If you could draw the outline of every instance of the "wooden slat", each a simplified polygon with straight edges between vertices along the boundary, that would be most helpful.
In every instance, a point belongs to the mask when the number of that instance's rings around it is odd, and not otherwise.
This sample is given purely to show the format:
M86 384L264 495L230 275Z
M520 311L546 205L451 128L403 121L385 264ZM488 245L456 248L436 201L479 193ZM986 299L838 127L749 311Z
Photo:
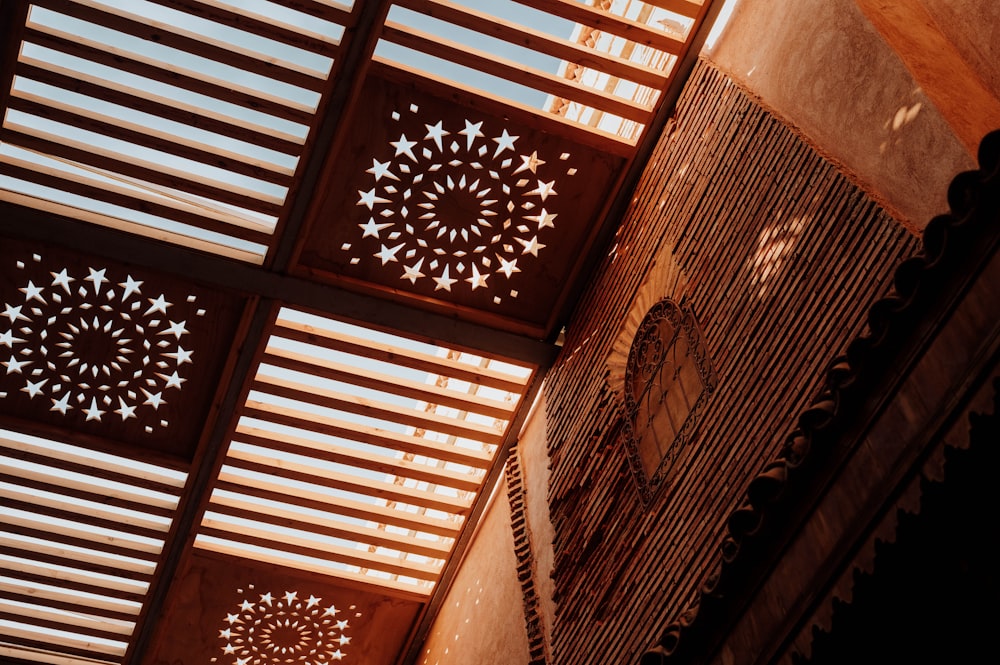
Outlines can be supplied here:
M396 377L372 371L362 371L353 367L309 355L271 346L266 351L262 362L287 369L314 375L404 397L429 404L451 407L463 412L475 413L509 421L515 408L515 404L479 397L474 393L464 393L437 387L433 384L420 382L401 377Z
M646 45L674 55L680 54L684 46L684 42L669 34L642 23L619 17L589 5L582 4L573 0L514 0L573 22L596 28L640 44Z
M486 368L480 369L468 364L384 343L366 340L354 336L279 318L275 325L273 335L287 338L362 357L381 361L425 372L513 393L518 395L523 392L530 376L521 379Z
M411 599L417 602L425 602L428 595L434 587L427 585L418 585L391 578L377 577L358 572L340 570L332 566L292 558L281 551L273 551L268 561L276 565L294 567L300 570L346 580L369 589L373 585L391 590L393 596ZM198 538L195 542L195 546L204 550L239 558L246 556L246 548L229 540L214 541Z
M196 206L173 200L177 208L133 195L135 190L123 185L117 186L104 183L92 183L73 174L62 174L54 170L48 171L33 163L0 155L0 173L40 185L91 199L157 216L196 228L251 242L266 244L272 238L270 233L223 221L191 212ZM213 211L201 208L207 212L218 214ZM179 209L183 205L189 209Z
M60 655L66 655L77 656L96 663L107 662L111 664L119 662L124 650L120 648L61 637L57 637L47 634L46 631L38 632L21 629L9 629L4 637L4 642L26 647L31 651L49 653L54 650ZM23 659L17 659L17 663L24 663ZM76 645L82 645L86 648L77 648Z
M339 464L436 485L441 485L463 491L478 491L481 484L481 477L427 465L346 448L328 443L318 442L288 434L240 425L234 438L234 442L244 443L282 452L306 456L327 462Z
M105 617L89 617L80 613L65 614L52 612L36 606L25 607L0 599L0 615L35 626L78 633L83 635L126 642L134 627L134 622L118 622ZM117 630L108 630L109 627L117 627Z
M545 112L536 107L500 97L487 90L462 85L454 81L430 73L420 68L400 63L375 55L372 62L371 72L405 89L411 87L425 93L448 99L458 94L470 108L479 113L500 117L524 124L586 146L597 149L617 157L630 158L636 150L636 141L616 134L570 120L560 115Z
M144 573L117 566L103 565L84 560L69 553L64 556L0 544L0 553L10 556L25 558L39 563L54 566L66 566L89 572L120 577L138 582L149 583L154 579L152 573Z
M331 436L354 440L375 446L392 449L480 468L488 467L492 458L488 453L452 445L439 443L430 439L357 424L325 416L278 407L251 399L244 408L241 415Z
M310 467L294 466L289 469L287 464L282 467L234 458L227 458L226 465L231 467L266 475L273 478L282 478L315 485L319 487L355 493L392 502L398 502L453 514L466 514L470 502L426 491L407 488L386 483L366 482L362 479L343 474L317 471ZM219 480L237 483L245 482L242 477L229 471L224 465L219 475ZM254 483L273 491L288 491L280 483L261 480ZM323 492L310 492L302 490L301 494L305 497L320 501L326 496Z
M450 550L450 544L427 540L394 533L381 529L353 525L333 519L325 519L298 514L291 510L282 510L271 507L256 506L247 502L236 502L228 501L222 504L213 499L208 511L297 530L316 533L324 536L361 543L366 545L391 549L438 559L446 558ZM233 526L225 526L207 514L202 523L203 528L218 528L224 530L232 530Z
M650 108L623 98L569 80L564 77L534 69L521 64L447 39L388 21L381 34L384 39L419 52L446 60L543 92L575 101L598 110L641 123L648 122L651 112Z
M503 440L503 433L493 428L444 416L396 406L334 390L303 386L299 382L283 378L257 375L251 389L282 397L358 415L470 439L498 446Z
M96 492L79 489L56 483L46 482L10 473L10 469L5 469L2 478L3 482L30 489L35 489L60 495L72 499L79 499L135 511L159 517L169 517L173 515L173 508L161 505L153 505Z
M211 185L199 180L193 180L179 170L173 169L168 170L151 161L129 158L125 161L113 151L102 149L63 137L51 136L40 132L36 136L8 126L3 133L6 142L31 150L132 177L155 184L269 215L277 216L281 209L280 201L257 198L230 185Z
M56 497L40 496L24 489L18 485L6 486L7 478L5 477L0 484L0 499L50 510L56 510L69 515L73 515L77 513L90 517L99 518L127 529L133 527L147 530L151 533L166 532L169 527L169 523L163 523L145 515L124 514L104 507L99 500L97 506L89 505L82 507L79 503L75 503L73 497L60 496Z
M49 594L35 594L27 595L19 592L19 587L0 582L0 598L39 605L74 612L96 615L122 621L135 621L138 608L135 614L103 607L65 600L58 597L53 597Z
M157 131L121 118L114 118L84 109L78 109L63 104L57 99L49 100L15 90L9 101L9 108L142 147L158 151L263 181L287 187L292 183L292 175L289 169L249 158L175 135Z
M703 7L703 2L696 0L643 0L644 4L663 9L676 13L689 18L697 18L701 12Z
M325 496L320 500L304 496L286 487L276 491L257 486L244 485L229 481L220 481L215 484L215 489L239 494L243 494L271 501L289 503L296 506L317 510L415 531L420 531L444 537L455 538L463 522L435 518L393 509L389 507L337 497ZM213 502L224 500L220 498L213 498Z
M292 156L301 155L302 139L283 135L272 129L242 121L238 123L221 115L214 114L213 110L183 103L178 99L156 96L119 83L105 80L70 69L27 57L23 53L15 71L18 76L35 81L176 122L209 132Z
M664 71L596 50L569 40L555 37L534 29L516 24L455 3L448 0L402 0L396 4L437 19L544 54L616 77L624 79L659 90L666 86L668 78Z
M94 465L89 465L85 462L78 462L67 459L60 459L26 450L6 447L0 449L0 455L47 467L47 478L58 477L60 471L69 471L90 477L98 488L100 479L113 481L131 486L170 495L176 495L178 490L176 486L168 484L146 477L139 477ZM8 468L3 472L23 477L34 477L35 474L25 476L19 468ZM150 498L150 503L154 504L159 503L154 499Z
M270 534L256 535L214 528L203 528L199 530L200 535L229 540L259 547L273 549L302 556L312 557L327 561L431 581L436 579L440 572L440 567L416 562L407 562L399 558L347 548L331 544L311 543L286 534L276 537ZM254 557L268 559L255 553Z
M95 533L86 528L86 524L71 526L49 522L43 523L36 518L16 515L9 512L0 513L0 523L13 530L30 531L33 536L105 552L141 558L156 559L163 544L128 540L113 534ZM34 510L34 515L43 514L42 511ZM40 527L44 527L44 532Z
M91 526L148 538L162 540L165 535L165 529L154 529L124 524L114 519L108 519L97 515L89 510L67 510L37 502L24 501L12 498L5 498L4 506L8 509L17 509L48 517L65 520L72 521L81 526Z
M23 567L5 567L4 574L11 578L35 585L41 584L54 586L63 589L87 593L114 599L128 601L141 604L145 594L132 592L121 589L92 584L77 580L67 579L63 577L55 578L49 575L46 571L34 572Z
M179 50L310 91L317 92L322 90L326 79L292 69L288 64L280 65L250 54L233 50L234 46L212 43L204 36L183 31L180 26L165 26L124 10L104 10L95 5L82 4L88 0L36 0L36 4L61 14L127 34L149 42Z
M233 11L224 4L210 0L203 1L193 0L150 0L156 3L194 16L307 51L334 57L338 51L339 44L321 33L291 25L280 23L276 20L247 10Z
M26 29L25 40L57 51L158 82L180 88L241 107L254 110L274 117L308 126L313 121L312 109L291 106L286 102L245 86L229 85L223 80L201 72L185 72L163 68L158 61L135 54L127 54L111 51L98 42L35 24ZM210 115L210 109L198 110ZM292 142L298 140L291 137L284 137Z

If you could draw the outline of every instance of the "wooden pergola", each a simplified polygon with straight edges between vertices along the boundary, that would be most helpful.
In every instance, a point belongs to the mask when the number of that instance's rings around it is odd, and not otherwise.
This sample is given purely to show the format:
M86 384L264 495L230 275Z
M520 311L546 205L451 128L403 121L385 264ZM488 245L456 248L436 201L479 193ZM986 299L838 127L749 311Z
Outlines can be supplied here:
M583 4L570 0L490 3L492 14L448 0L243 2L216 1L4 0L0 148L0 502L0 579L0 657L22 663L160 663L413 662L555 353L559 329L618 216L707 20L709 4L688 0Z

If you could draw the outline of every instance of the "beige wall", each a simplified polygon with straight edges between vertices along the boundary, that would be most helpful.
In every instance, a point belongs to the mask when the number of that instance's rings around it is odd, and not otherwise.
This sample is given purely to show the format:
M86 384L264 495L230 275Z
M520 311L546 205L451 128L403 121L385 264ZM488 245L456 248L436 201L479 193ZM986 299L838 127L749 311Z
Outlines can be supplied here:
M913 229L922 229L933 215L946 211L947 184L957 172L975 167L972 158L899 57L861 12L854 0L735 0L735 9L714 47L706 50L706 57L756 96L767 107L796 128L820 152L834 161L899 220ZM925 0L946 27L941 30L953 40L963 38L961 49L987 65L980 65L996 82L997 4L991 0ZM965 13L950 7L958 3L968 7Z

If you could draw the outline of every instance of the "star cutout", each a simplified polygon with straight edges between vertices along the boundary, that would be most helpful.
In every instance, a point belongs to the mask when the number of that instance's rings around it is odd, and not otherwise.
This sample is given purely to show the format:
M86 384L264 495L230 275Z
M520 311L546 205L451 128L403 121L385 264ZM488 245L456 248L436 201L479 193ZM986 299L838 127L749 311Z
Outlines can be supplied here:
M539 243L536 235L529 241L519 238L517 240L524 248L521 254L527 254L529 253L536 257L538 256L538 251L546 246Z
M155 311L165 314L168 307L173 305L166 300L163 294L162 294L155 299L148 299L150 303L150 308L144 313L147 315Z
M335 623L337 629L341 631L345 630L348 626L348 620L342 620Z
M186 328L186 321L177 322L169 321L169 325L167 329L160 332L159 334L162 335L173 334L178 341L181 337L181 336L189 332Z
M342 650L338 649L330 655L333 660L342 660L344 655L341 651Z
M28 284L25 288L21 288L18 290L25 294L25 301L28 302L32 300L37 300L43 304L47 304L46 300L42 297L43 287L38 287L34 285L32 281L29 280Z
M8 330L8 331L0 335L0 345L5 346L12 349L15 342L23 342L23 339L13 337L13 330Z
M229 642L223 648L224 655L230 655L235 654L236 650ZM228 636L225 638L228 639Z
M374 175L376 183L383 177L387 177L398 181L400 179L388 169L391 164L391 161L381 162L373 158L373 166L365 171Z
M409 279L414 285L418 279L425 276L424 273L420 272L420 269L424 260L422 257L414 266L404 266L404 273L401 277L401 279Z
M190 359L193 353L191 350L186 350L179 346L178 345L177 351L173 353L167 353L163 355L166 357L175 358L178 366L179 366L185 363L191 363Z
M480 130L484 122L481 121L477 123L472 123L465 119L465 129L459 132L458 133L467 137L467 150L471 151L477 137L483 137L484 135Z
M509 279L514 272L520 272L520 269L516 267L517 262L516 258L509 261L497 254L497 259L500 261L501 265L497 272L502 273Z
M96 398L92 397L90 407L83 412L87 414L86 421L96 420L100 423L101 417L106 411L98 409Z
M240 658L238 657L236 660L235 665L247 665L251 659L250 657Z
M412 161L416 162L417 160L411 149L418 143L415 141L410 141L406 138L405 134L401 134L399 141L391 141L389 144L396 148L395 157L397 157L403 154L407 155L410 159Z
M308 609L313 607L321 602L321 599L311 595L310 596L307 601L306 608Z
M376 188L373 188L367 192L358 191L360 198L356 205L365 205L369 210L373 210L374 204L377 203L389 203L388 199L376 196Z
M265 603L269 606L273 605L272 604L273 598L272 594L270 592L260 595L260 602Z
M140 288L144 281L140 281L134 280L130 275L126 277L126 281L118 284L123 290L122 297L122 301L126 300L134 293L141 293Z
M69 283L77 280L68 276L66 268L58 273L50 272L53 277L53 286L62 286L66 293L71 293Z
M351 640L351 637L343 635L341 635L338 639L339 642L341 646L349 644Z
M393 223L389 223L377 224L374 219L375 218L370 217L367 223L358 225L363 231L362 239L370 236L379 239L379 233L380 231L393 225Z
M450 132L442 129L443 121L439 121L433 126L425 124L428 132L424 139L433 139L439 151L443 151L443 145L442 140L444 136L450 135Z
M286 604L291 605L297 598L297 592L291 591L287 591L284 595L285 600Z
M180 377L175 370L171 375L168 376L163 374L157 373L157 376L161 378L166 382L165 385L166 388L175 387L180 389L182 384L186 379Z
M512 173L516 174L529 169L532 173L536 173L537 167L546 163L545 161L538 159L536 150L530 155L520 155L522 162Z
M538 222L538 231L546 227L554 228L553 220L558 215L547 213L547 209L542 208L538 215L529 216L525 216L526 219Z
M248 600L244 600L241 605L241 611L249 611L254 609L254 604Z
M134 412L137 406L126 404L122 397L118 396L119 404L119 408L114 411L114 413L120 415L123 422L130 418L136 418Z
M5 310L2 315L7 317L13 325L18 320L31 320L21 314L22 307L21 305L15 306L5 303Z
M225 628L227 629L221 629L219 632L219 637L222 638L226 639L230 639L232 632L230 628Z
M32 363L29 361L19 361L15 355L12 355L9 361L0 363L7 368L6 374L10 374L14 373L21 374L21 368Z
M381 245L381 250L373 255L374 256L380 258L383 266L390 261L397 262L395 255L400 249L404 247L405 243L402 243L393 248L389 248L384 245Z
M96 270L89 268L90 275L83 280L87 281L94 283L94 294L100 294L101 292L103 283L109 281L105 276L106 272L106 269Z
M443 289L449 292L451 291L451 285L455 284L458 280L449 277L449 266L446 265L440 277L433 277L434 281L436 282L435 291Z
M144 389L140 389L147 398L143 404L152 406L154 410L157 410L161 404L165 404L167 402L162 399L162 392L152 393L149 392Z
M68 392L60 399L51 398L52 404L50 411L57 411L64 416L67 412L67 411L74 408L68 403L72 393Z
M546 200L549 195L555 196L557 193L554 189L554 180L547 183L545 183L539 179L537 188L529 192L528 195L536 194L540 196L542 201Z
M499 144L494 154L494 158L496 157L505 150L513 150L514 143L520 136L511 136L505 128L502 132L501 136L491 139Z
M339 613L339 610L334 606L336 605L332 605L325 609L323 616L334 616Z
M471 267L473 275L469 278L466 278L465 281L470 282L472 290L474 290L480 287L486 287L489 274L480 274L477 267L474 263Z

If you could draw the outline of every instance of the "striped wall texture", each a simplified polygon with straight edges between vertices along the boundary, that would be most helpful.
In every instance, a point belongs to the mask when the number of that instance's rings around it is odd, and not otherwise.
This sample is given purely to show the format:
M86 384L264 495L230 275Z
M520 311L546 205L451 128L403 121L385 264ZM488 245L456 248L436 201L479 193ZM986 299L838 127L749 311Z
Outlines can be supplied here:
M778 452L797 415L818 389L822 370L860 329L868 304L891 289L890 277L896 262L916 252L917 241L818 154L717 70L702 61L694 70L672 120L655 149L610 252L581 299L567 330L563 352L547 379L545 389L547 442L552 467L548 499L554 531L556 621L551 633L551 659L558 664L632 662L688 604L722 540L725 516L735 507L748 482ZM655 283L660 270L676 272L661 295L685 300L696 312L719 382L703 411L695 441L682 455L670 484L646 506L639 497L619 435L622 415L607 369L627 316L649 293L644 281Z

